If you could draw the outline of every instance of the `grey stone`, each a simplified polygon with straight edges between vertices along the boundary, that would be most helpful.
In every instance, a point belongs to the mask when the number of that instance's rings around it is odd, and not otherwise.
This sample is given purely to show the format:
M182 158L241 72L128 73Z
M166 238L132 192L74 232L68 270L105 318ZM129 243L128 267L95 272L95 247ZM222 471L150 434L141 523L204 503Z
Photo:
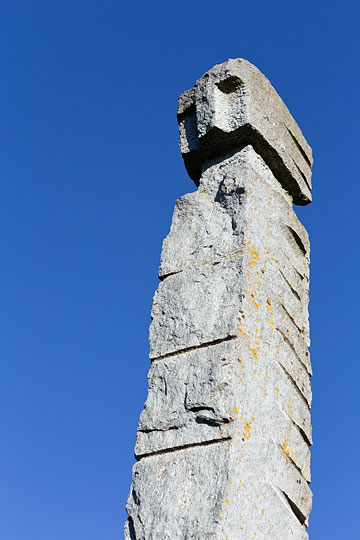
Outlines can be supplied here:
M244 144L251 144L264 160L274 173L278 180L292 196L296 204L306 204L311 202L311 169L313 162L311 149L287 108L268 80L255 66L243 59L230 59L222 64L215 66L201 77L190 91L185 92L179 97L178 115L180 135L180 146L187 170L191 178L198 184L204 163Z
M169 358L153 362L149 375L149 393L139 422L135 452L137 457L167 449L182 447L198 443L228 438L234 434L234 409L236 409L236 382L240 372L240 367L237 361L237 352L232 342L227 341L219 344L175 355Z
M195 271L187 270L170 276L160 284L154 298L152 310L152 321L150 329L150 355L152 359L227 338L236 335L239 319L239 315L242 287L241 266L235 262L231 265L223 262L215 265L207 265Z
M233 540L255 538L261 540L305 540L312 499L310 488L311 402L308 309L309 271L309 240L305 230L293 211L292 204L309 202L311 152L290 114L265 77L246 61L232 60L214 68L197 82L194 88L182 95L179 102L180 143L188 171L198 185L198 190L177 200L169 235L164 239L159 272L161 282L154 297L150 330L150 368L148 396L139 422L135 452L137 460L127 506L129 518L125 526L125 539L130 540Z

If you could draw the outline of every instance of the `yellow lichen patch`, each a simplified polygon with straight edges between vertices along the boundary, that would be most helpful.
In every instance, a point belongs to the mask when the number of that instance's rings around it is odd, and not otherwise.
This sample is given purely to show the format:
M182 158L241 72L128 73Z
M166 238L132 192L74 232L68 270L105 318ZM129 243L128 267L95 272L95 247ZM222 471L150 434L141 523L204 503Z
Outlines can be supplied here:
M268 307L271 314L273 314L272 303L271 299L268 296L267 301Z
M278 264L278 260L275 258L273 259L276 264Z
M206 193L207 192L205 188L201 190L201 193Z
M233 411L236 415L239 411L239 408L235 406L234 405Z
M214 263L214 259L210 259L210 260L205 261L201 264L204 265L212 264Z
M262 509L261 512L262 515L264 515L264 509Z
M253 257L253 259L250 263L250 266L253 267L256 263L257 259L259 259L259 255L256 250L255 247L255 245L253 245L249 250Z
M279 388L277 387L275 388L276 392L279 392Z
M248 440L250 440L250 434L251 424L249 423L245 423L244 428L244 437Z
M250 349L252 353L256 360L257 358L258 360L258 354L259 348L251 348L250 346Z
M268 371L265 371L265 375L268 376Z
M267 397L267 390L265 387L264 392L264 397Z
M282 445L282 453L285 455L289 455L288 444L287 439L285 438Z
M225 503L228 504L229 504L229 500L227 499L225 499Z

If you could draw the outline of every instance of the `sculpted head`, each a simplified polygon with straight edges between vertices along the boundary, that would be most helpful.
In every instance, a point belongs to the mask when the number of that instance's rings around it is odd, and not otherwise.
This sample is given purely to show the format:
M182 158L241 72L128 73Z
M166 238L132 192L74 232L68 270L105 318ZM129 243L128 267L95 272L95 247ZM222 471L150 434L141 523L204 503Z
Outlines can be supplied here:
M255 66L242 59L230 59L222 64L215 66L201 77L190 90L185 91L179 98L178 117L180 136L180 148L189 176L198 184L204 165L224 154L240 149L249 143L264 160L281 184L291 195L295 204L304 205L311 202L311 169L313 162L311 149L286 106L268 80Z

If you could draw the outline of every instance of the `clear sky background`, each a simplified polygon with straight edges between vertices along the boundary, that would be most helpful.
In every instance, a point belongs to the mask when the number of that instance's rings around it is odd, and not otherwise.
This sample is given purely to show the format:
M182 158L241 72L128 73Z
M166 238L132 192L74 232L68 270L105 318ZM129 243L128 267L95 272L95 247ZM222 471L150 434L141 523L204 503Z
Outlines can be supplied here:
M360 376L359 357L359 127L360 119L359 32L360 22L358 2L322 0L255 2L195 0L122 3L118 0L0 0L0 536L1 540L122 540L125 508L130 483L136 427L147 392L148 334L152 297L156 288L161 241L168 232L175 199L194 188L184 168L178 145L176 113L177 96L213 65L232 57L243 57L254 63L271 81L301 127L315 154L313 204L297 212L310 233L312 248L310 313L312 334L314 443L312 464L314 501L310 528L311 540L354 539L358 536Z

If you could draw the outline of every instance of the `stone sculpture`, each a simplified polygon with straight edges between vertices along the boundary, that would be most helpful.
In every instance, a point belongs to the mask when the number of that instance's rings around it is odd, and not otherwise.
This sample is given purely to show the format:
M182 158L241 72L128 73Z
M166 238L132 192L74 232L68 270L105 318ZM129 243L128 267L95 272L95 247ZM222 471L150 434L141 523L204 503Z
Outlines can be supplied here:
M135 455L139 462L133 467L133 480L127 505L128 517L125 527L125 539L133 540L233 540L254 538L258 540L305 540L312 497L310 489L311 402L308 316L309 250L308 236L293 210L293 203L303 205L311 202L311 180L312 152L288 110L270 83L258 69L244 59L233 59L214 67L196 82L194 87L180 96L178 114L181 150L188 173L198 187L197 191L183 196L176 203L170 232L163 243L159 276L161 281L153 301L150 346L151 365L148 396L138 426Z

